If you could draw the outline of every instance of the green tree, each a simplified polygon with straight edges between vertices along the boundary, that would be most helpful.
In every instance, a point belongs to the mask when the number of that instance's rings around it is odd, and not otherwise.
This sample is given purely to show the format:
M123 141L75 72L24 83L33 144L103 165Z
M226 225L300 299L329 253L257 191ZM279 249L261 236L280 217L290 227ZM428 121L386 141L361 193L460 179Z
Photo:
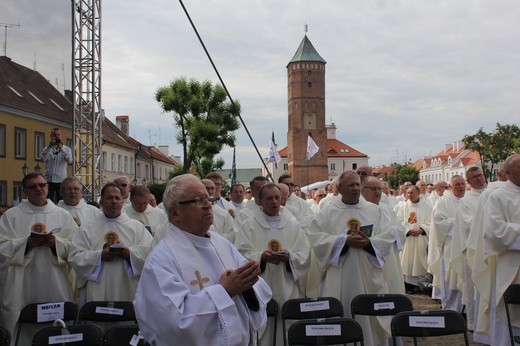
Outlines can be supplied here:
M159 88L156 93L155 97L165 112L172 112L175 126L180 130L176 137L177 142L183 146L183 155L182 172L186 173L193 169L197 170L197 174L202 177L208 172L222 167L225 162L221 159L214 160L215 156L220 153L224 145L234 146L236 138L233 132L239 128L239 123L237 117L240 113L240 104L236 100L234 104L226 101L227 96L223 87L218 84L213 85L210 81L201 82L194 79L188 80L184 77L173 80L169 85Z
M409 181L415 184L419 179L419 171L415 168L411 166L402 165L398 165L392 174L387 175L386 180L391 187L391 188L396 189L405 182Z
M479 154L483 170L487 180L491 180L494 166L503 161L512 154L518 151L520 140L520 128L516 125L503 125L497 123L495 131L490 133L485 132L481 127L474 135L465 135L462 140L466 149L473 150Z

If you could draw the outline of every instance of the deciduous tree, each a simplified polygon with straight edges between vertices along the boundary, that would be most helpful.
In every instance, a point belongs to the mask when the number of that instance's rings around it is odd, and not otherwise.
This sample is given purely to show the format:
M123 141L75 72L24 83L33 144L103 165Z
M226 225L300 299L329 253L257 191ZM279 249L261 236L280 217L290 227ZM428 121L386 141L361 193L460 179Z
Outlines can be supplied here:
M227 96L223 87L218 84L213 85L210 81L201 82L194 79L188 80L184 77L173 80L169 85L159 88L156 93L155 97L165 112L172 112L175 126L179 129L176 139L183 149L183 157L182 172L188 172L192 169L196 169L198 175L202 177L209 172L222 167L224 163L223 159L214 160L215 156L220 153L224 145L235 146L235 138L234 131L240 127L237 118L240 112L240 104L236 100L234 104L226 101Z

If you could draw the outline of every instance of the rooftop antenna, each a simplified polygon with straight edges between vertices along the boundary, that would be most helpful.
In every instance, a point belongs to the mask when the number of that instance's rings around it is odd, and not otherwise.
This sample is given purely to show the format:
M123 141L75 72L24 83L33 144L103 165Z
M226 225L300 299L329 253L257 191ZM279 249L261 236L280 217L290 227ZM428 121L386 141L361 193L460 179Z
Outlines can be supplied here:
M63 78L63 90L64 92L66 87L65 82L65 78L64 63L61 63L61 66Z
M37 63L36 56L36 51L34 51L34 57L33 66L33 70L37 71L36 70Z
M7 56L7 29L16 27L20 28L20 24L2 23L0 23L0 27L4 27L4 56Z
M307 34L308 30L308 25L306 22L304 25L304 30L305 36Z

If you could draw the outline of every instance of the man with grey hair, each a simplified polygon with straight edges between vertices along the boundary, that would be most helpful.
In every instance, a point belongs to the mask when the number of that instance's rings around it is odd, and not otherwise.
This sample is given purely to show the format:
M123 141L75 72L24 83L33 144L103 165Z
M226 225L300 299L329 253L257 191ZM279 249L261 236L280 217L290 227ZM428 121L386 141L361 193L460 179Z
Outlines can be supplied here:
M131 202L129 198L130 194L130 190L131 186L127 177L125 176L119 176L113 180L114 183L120 186L121 190L121 194L123 202L123 208L127 205L131 204Z
M216 191L215 185L213 181L209 179L202 179L201 181L206 188L209 196L213 198L212 212L213 214L213 222L214 230L224 237L232 243L235 241L234 222L235 211L232 209L226 210L218 206L214 201L216 201L215 191Z
M432 220L430 225L430 229L428 251L428 262L429 270L433 275L433 287L432 298L441 299L442 308L462 312L461 297L461 291L450 289L449 281L457 280L456 274L448 270L450 261L452 239L454 232L454 225L456 212L460 201L466 192L465 188L466 182L460 175L454 175L450 180L451 190L444 193L442 197L437 200L432 210Z
M166 188L163 199L170 223L166 236L155 248L149 256L142 272L134 303L140 330L146 341L154 345L163 346L171 345L173 340L181 340L184 345L249 345L257 330L265 326L267 318L265 308L272 295L270 288L260 276L260 264L254 261L247 261L227 240L211 229L213 221L212 204L205 186L193 175L185 174L172 178Z
M486 188L486 181L482 169L476 165L466 170L466 180L471 189L465 193L464 197L460 201L458 209L455 218L454 233L452 242L449 267L457 274L459 278L458 282L450 282L451 289L459 289L462 293L462 302L466 308L467 320L469 329L473 331L474 311L474 286L471 280L471 271L466 262L466 246L470 229L474 219L478 201L482 193Z
M58 202L57 206L66 210L71 214L78 226L83 226L91 220L97 217L100 213L99 209L86 203L83 198L83 186L77 177L67 177L61 182L60 193L63 199Z
M426 197L427 193L427 186L426 182L422 180L418 180L415 185L420 189L420 190L421 197Z
M508 324L505 310L504 297L505 290L512 284L520 284L520 235L520 208L518 207L520 199L520 154L515 154L508 157L504 163L504 169L508 181L491 193L484 209L483 222L484 235L483 241L485 261L489 264L487 280L490 284L489 290L481 291L481 301L487 301L488 307L490 345L504 345L509 344L510 340L508 336ZM517 311L513 307L511 317L512 335L520 335L520 318Z
M335 177L331 182L327 191L327 196L320 200L318 207L318 212L322 210L326 205L332 201L332 199L337 198L339 197L337 197L339 193L337 188L338 178L339 177Z

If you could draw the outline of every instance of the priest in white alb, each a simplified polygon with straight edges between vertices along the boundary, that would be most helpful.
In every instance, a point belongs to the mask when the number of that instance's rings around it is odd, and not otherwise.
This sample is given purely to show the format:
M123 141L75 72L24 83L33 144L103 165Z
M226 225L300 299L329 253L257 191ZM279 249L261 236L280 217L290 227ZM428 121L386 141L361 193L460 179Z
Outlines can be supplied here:
M444 192L443 196L436 201L432 211L432 215L431 228L429 237L428 260L429 271L433 274L433 288L432 297L440 299L442 308L462 312L461 295L460 291L451 289L449 284L450 280L458 281L458 275L453 271L449 270L452 237L454 233L454 224L456 212L461 198L464 197L466 181L459 175L454 175L450 181L451 190Z
M123 207L124 212L128 215L129 218L136 220L142 223L152 236L154 238L152 244L155 246L164 236L166 227L168 222L166 214L161 209L152 207L149 203L151 194L148 188L143 185L137 185L131 188L129 199L131 203Z
M382 268L395 240L391 231L390 220L379 207L360 198L360 179L355 171L345 171L340 176L338 183L338 189L342 198L332 200L329 204L317 214L310 227L308 237L316 255L320 271L323 275L322 288L322 296L332 296L337 298L343 303L345 316L350 317L350 302L357 294L379 294L388 293L388 288L384 276ZM389 341L390 335L390 317L375 317L359 316L355 319L362 325L366 345L378 345Z
M474 298L475 292L473 283L471 279L471 271L466 262L466 246L471 226L474 220L476 210L478 201L481 194L486 189L486 180L481 167L473 166L466 170L466 180L471 189L465 193L464 197L460 200L455 219L454 230L454 234L452 242L449 267L459 276L459 281L452 280L450 289L459 289L462 293L462 303L465 307L465 311L467 316L468 328L474 331Z
M489 314L490 324L490 345L507 345L510 341L503 295L506 289L512 284L520 284L520 207L520 154L515 154L508 157L504 163L504 167L508 181L490 194L484 213L484 252L488 261L492 261L496 264L491 267L490 277L491 289L485 298L489 303L489 311L483 313ZM511 318L513 329L513 335L520 335L520 311L512 305L511 312Z
M166 237L152 252L146 262L136 294L134 304L141 333L149 343L159 346L167 346L175 344L194 345L253 345L256 341L256 331L264 327L267 319L265 308L271 297L271 289L260 276L260 266L258 262L246 260L226 239L211 230L213 218L212 205L205 187L196 176L185 174L171 179L166 188L163 199L170 222Z
M233 244L235 240L234 219L236 215L236 211L233 209L226 210L219 206L215 203L216 199L215 192L216 194L216 189L215 185L213 181L209 179L202 179L201 181L205 186L209 196L214 200L212 200L213 224L214 228L213 230L217 232Z
M262 186L259 192L259 197L262 207L249 219L242 223L237 234L235 245L239 251L248 259L260 262L262 272L261 276L271 288L274 300L280 304L290 299L305 297L305 287L310 264L310 247L306 235L293 215L286 209L281 206L281 190L275 183L269 183ZM270 321L260 339L260 345L271 345L273 338L273 333L272 323L278 323L276 342L282 346L284 333L281 320L277 321Z
M69 259L77 275L77 284L81 291L81 303L92 301L116 300L129 301L133 299L139 276L151 246L152 236L141 222L129 218L126 214L122 212L123 200L120 186L114 183L107 183L101 191L101 198L100 202L103 212L95 219L82 226L73 238L73 248Z
M77 177L67 177L62 182L60 188L60 194L63 199L58 202L57 206L64 209L70 213L79 228L84 223L86 223L95 218L101 213L100 209L86 203L83 197L83 186Z
M246 206L239 211L234 220L235 228L239 227L241 223L248 219L261 207L258 200L258 193L262 185L268 183L268 179L264 176L255 176L250 182L250 189L252 194L252 198L246 205Z
M40 173L30 173L22 179L23 192L28 197L17 206L7 210L0 220L0 324L14 336L15 326L22 308L28 304L35 303L73 301L72 284L68 279L68 274L70 267L67 259L69 254L73 232L78 228L70 214L64 210L55 206L51 200L47 199L48 187L45 177ZM34 330L24 327L19 344L24 345L30 345Z
M400 262L403 272L405 283L408 293L416 293L419 291L418 284L418 278L427 273L428 266L427 262L428 236L430 232L430 225L432 208L426 197L421 195L420 190L418 186L411 186L406 189L407 201L400 204L397 213L397 223L400 231L406 238L401 255Z

